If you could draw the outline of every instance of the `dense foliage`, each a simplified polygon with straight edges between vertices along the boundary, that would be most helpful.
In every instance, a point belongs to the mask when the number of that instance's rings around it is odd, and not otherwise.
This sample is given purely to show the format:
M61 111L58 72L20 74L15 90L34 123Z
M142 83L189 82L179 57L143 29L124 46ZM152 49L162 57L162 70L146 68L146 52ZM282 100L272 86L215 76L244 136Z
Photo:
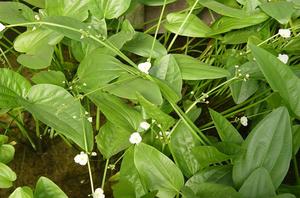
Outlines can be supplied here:
M77 148L80 152L74 159L76 163L87 166L90 173L91 193L94 198L104 198L103 188L106 183L106 170L117 168L119 172L111 178L116 183L112 186L114 198L171 198L175 197L196 198L218 198L222 197L259 198L278 197L282 198L299 197L300 187L297 155L300 145L300 69L299 65L300 39L300 4L298 0L186 0L186 9L166 14L168 5L177 1L175 0L25 0L0 2L0 20L1 56L4 65L0 70L0 114L10 116L31 145L36 149L36 136L47 135L60 138ZM10 124L0 123L6 132L0 135L0 188L11 188L17 176L9 166L14 157L15 150L8 134ZM26 186L16 188L9 198L61 198L68 197L57 185L45 177L40 177L34 190ZM159 18L138 25L130 20L138 15L136 9L142 6L162 6ZM89 158L97 153L102 153L97 157L106 159L103 183L94 185ZM28 113L32 115L36 128L36 135L25 129L23 115ZM10 63L10 55L17 55L18 67ZM284 180L289 170L291 176L289 181ZM148 30L138 29L147 24ZM11 36L16 34L16 38L11 42Z

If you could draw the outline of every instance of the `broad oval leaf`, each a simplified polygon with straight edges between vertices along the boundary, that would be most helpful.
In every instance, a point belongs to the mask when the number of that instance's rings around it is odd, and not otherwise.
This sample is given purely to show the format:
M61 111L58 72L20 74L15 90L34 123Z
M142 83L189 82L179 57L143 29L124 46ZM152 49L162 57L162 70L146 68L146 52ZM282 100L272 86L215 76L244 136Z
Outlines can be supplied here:
M90 4L90 9L93 15L97 17L99 19L105 18L107 19L111 19L120 17L123 13L125 13L128 8L129 8L131 1L132 0L123 0L120 4L120 1L118 0L91 0L89 4Z
M15 150L13 146L8 144L2 144L4 145L0 145L0 162L1 162L5 164L9 163L14 158Z
M134 164L134 147L130 147L125 153L122 162L120 170L120 179L118 183L113 187L114 193L114 197L117 198L126 198L139 197L143 196L147 192L140 177L136 168ZM128 197L124 196L126 195L128 194Z
M295 10L292 2L282 1L277 1L273 2L269 2L261 4L260 7L264 12L270 16L275 19L280 23L283 24L287 24L290 20Z
M46 0L45 3L45 9L49 17L50 16L66 16L70 17L83 21L88 18L88 6L89 0L71 0L73 1L67 0Z
M24 23L29 22L34 20L34 12L27 6L21 3L17 2L6 2L2 1L1 3L0 1L0 21L6 23L11 24Z
M172 131L170 139L169 148L172 154L173 158L176 163L176 164L181 170L184 175L189 178L190 177L200 170L201 166L192 150L194 148L201 145L201 143L197 137L192 133L191 133L189 129L183 121L179 121L179 123L175 125ZM196 110L191 115L192 111L188 114L194 122L199 116L200 112Z
M181 71L182 77L185 80L196 80L213 79L222 78L230 75L230 73L226 70L222 68L211 66L196 59L190 56L181 54L176 54L172 55L174 56Z
M28 187L19 187L8 197L11 198L33 198L33 194L32 190Z
M161 105L163 101L162 97L161 92L157 84L149 80L146 80L142 78L135 75L128 74L124 73L117 81L108 86L104 90L109 92L110 93L120 97L133 100L137 100L137 92L139 93L145 98L152 103L157 105Z
M180 29L181 25L185 20L187 14L173 13L167 15L167 20L165 24L164 22L164 27L169 31L173 33L176 33L183 36L196 37L207 37L207 34L211 31L210 27L206 25L203 21L193 14L190 15L187 21L181 30Z
M179 67L174 56L169 54L169 55L164 56L156 60L153 67L151 68L150 73L160 79L165 81L168 85L171 88L176 92L179 98L181 98L182 81L181 72Z
M246 12L241 9L231 8L233 7L228 6L218 2L219 1L209 0L200 0L199 3L205 7L206 7L211 10L212 10L217 13L221 15L226 16L237 18L246 18L249 16Z
M28 95L28 101L22 102L22 105L31 113L36 116L36 118L55 129L59 133L65 136L70 139L74 142L80 147L84 150L91 151L93 147L93 131L91 125L88 121L85 115L85 111L81 105L79 100L74 98L71 94L61 87L55 85L45 84L39 84L41 85L36 85L31 88Z
M41 71L41 72L34 74L34 75L31 79L34 83L39 84L51 84L59 86L64 87L66 83L66 78L63 72L59 71Z
M99 133L96 137L96 141L98 149L103 155L103 156L107 159L127 148L131 145L129 141L129 137L133 132L127 129L118 126L111 122L107 122L100 128Z
M68 198L68 196L53 182L49 179L45 177L40 177L38 181L37 182L34 194L34 198Z
M247 179L254 170L260 167L264 167L270 174L275 188L277 188L280 184L284 178L288 170L292 153L292 134L291 130L290 119L287 109L283 107L281 107L274 110L261 121L257 125L251 132L245 141L242 146L246 151L234 162L233 173L233 180L237 186L241 186L243 182Z
M241 187L239 191L243 198L261 198L272 197L276 195L274 186L271 179L270 175L266 169L262 167L255 169L245 181Z
M249 44L251 50L257 62L259 67L263 73L269 84L272 89L280 94L286 104L289 108L290 111L294 113L298 117L300 117L300 80L293 72L288 66L283 63L276 57L271 54L265 50L255 46L256 45Z
M6 165L0 162L0 188L10 188L13 184L13 183L16 179L17 177L14 171L13 171Z
M166 156L151 146L147 145L143 143L139 143L135 148L134 155L134 162L140 176L143 181L145 181L147 188L152 191L158 190L157 197L162 198L173 198L177 194L178 194L181 188L184 184L184 180L183 176L181 172L175 164Z
M136 32L132 39L124 45L122 49L138 55L147 58L151 56L151 52L153 58L157 58L163 56L167 54L167 51L163 45L157 40L155 40L153 51L151 50L153 41L155 39L151 35L140 32Z
M5 68L1 68L0 71L0 108L12 108L19 107L20 105L18 101L25 97L29 90L31 86L29 82L22 76L16 72L13 71Z
M92 91L95 89L98 89L107 84L113 80L117 78L123 73L127 70L123 69L128 67L119 61L119 60L112 56L99 53L97 49L90 54L86 56L80 64L77 73L81 83L86 85L85 86Z
M269 18L267 15L262 12L256 12L258 13L253 13L249 16L245 18L235 18L224 16L217 20L211 27L212 30L209 35L211 36L223 33L228 32L235 29L241 29L247 27L256 25L261 23L265 21Z

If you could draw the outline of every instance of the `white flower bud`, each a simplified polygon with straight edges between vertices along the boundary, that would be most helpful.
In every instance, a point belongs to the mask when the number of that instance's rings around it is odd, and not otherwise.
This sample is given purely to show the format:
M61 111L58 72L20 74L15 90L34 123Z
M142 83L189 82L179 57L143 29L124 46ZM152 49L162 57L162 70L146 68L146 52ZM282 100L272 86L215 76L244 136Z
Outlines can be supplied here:
M87 164L88 160L88 155L86 153L82 152L81 153L76 155L74 158L75 163L77 163L83 166Z
M144 130L148 130L150 127L151 126L148 122L144 121L140 123L139 128L143 129Z
M138 144L142 141L142 137L141 136L138 132L133 132L135 133L132 133L129 139L129 142L132 144Z
M138 69L142 72L148 74L149 74L149 71L151 67L151 63L149 62L146 62L138 64Z
M291 31L288 29L279 29L278 33L281 37L286 38L290 38L291 36Z
M5 27L1 22L0 25L0 32L1 32L6 29L6 25Z
M248 124L248 120L246 116L242 116L240 119L240 123L244 126L247 126Z
M288 62L289 58L287 54L279 54L277 58L282 62L285 64Z

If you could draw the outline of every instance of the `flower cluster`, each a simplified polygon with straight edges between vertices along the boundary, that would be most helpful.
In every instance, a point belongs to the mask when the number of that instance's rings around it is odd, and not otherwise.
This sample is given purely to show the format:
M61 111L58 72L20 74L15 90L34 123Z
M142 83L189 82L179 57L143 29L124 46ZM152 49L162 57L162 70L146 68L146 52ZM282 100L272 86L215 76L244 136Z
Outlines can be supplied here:
M74 158L75 163L79 164L83 166L85 166L88 162L88 155L86 153L82 152L79 153L81 154L77 154Z
M243 79L246 83L247 79L248 81L250 77L250 74L246 73L248 74L243 74L241 73L241 69L239 69L239 65L235 65L235 70L236 68L235 75L236 77L240 79Z
M105 196L104 192L102 188L99 188L95 189L93 196L93 198L105 198Z
M142 140L142 136L141 138L140 132L145 131L149 129L151 125L147 122L146 121L142 121L139 125L138 131L135 132L131 134L129 138L129 142L132 144L139 144Z

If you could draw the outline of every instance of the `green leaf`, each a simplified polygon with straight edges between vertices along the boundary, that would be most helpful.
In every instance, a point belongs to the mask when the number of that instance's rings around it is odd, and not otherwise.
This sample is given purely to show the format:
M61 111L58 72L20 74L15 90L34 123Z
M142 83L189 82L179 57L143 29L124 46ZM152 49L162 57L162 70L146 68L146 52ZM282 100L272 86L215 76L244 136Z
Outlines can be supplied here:
M157 197L162 198L173 198L177 194L178 194L181 188L184 184L184 180L183 176L181 172L175 164L166 156L154 148L150 146L143 143L139 143L135 148L134 155L134 162L139 174L143 181L145 181L146 185L150 191L159 190Z
M194 134L192 134L184 122L181 122L177 125L175 125L173 131L171 135L169 146L170 150L175 161L177 166L181 169L183 173L186 177L190 177L200 170L201 166L192 150L194 148L201 145L200 141L196 138Z
M89 0L71 0L73 1L67 0L46 0L45 3L45 9L48 16L66 16L70 17L83 21L88 18L88 6Z
M0 145L0 162L6 164L8 163L14 158L15 150L13 146L8 144L3 144L5 145Z
M34 198L68 198L66 194L53 182L49 179L45 177L40 177L38 181L37 182L34 194Z
M276 195L274 185L273 187L272 179L270 175L266 169L262 167L259 167L253 171L245 181L241 187L239 191L243 198L253 198L253 197L257 198L261 198L272 197Z
M17 2L0 2L0 21L4 23L12 24L23 23L29 22L34 20L34 14L32 10L27 6L21 3Z
M41 8L45 8L45 0L23 0L26 2L34 6Z
M164 27L169 31L173 33L178 33L179 35L193 37L207 37L207 34L211 31L210 27L206 25L203 21L193 14L190 15L187 21L181 30L180 29L181 25L185 20L187 14L171 13L167 15L167 20L165 24L164 22Z
M9 140L8 136L0 134L0 146L8 142L8 138Z
M182 77L185 80L196 80L213 79L222 78L230 75L228 71L222 68L211 66L196 59L190 56L181 54L175 54L172 56L174 56L181 71Z
M177 93L178 97L182 98L181 97L182 81L181 73L180 69L173 55L166 55L156 60L153 67L151 68L150 73L160 79L165 81L168 85L171 88Z
M152 58L157 58L163 56L167 54L167 51L163 45L157 40L156 40L154 45L153 52L151 51L152 45L153 40L154 38L148 34L147 34L140 32L136 32L132 40L131 40L124 45L122 49L146 58L150 57L152 52Z
M128 130L135 131L138 129L139 125L142 120L142 115L135 109L131 106L127 104L119 98L113 95L107 94L108 93L98 91L90 94L88 96L98 107L105 116L107 120L113 123L118 126Z
M140 177L136 168L134 164L134 147L130 147L125 153L122 162L120 170L120 179L118 184L113 188L114 190L114 197L117 198L125 198L124 195L128 193L128 198L136 197L140 197L144 195L147 192ZM127 185L124 188L123 185Z
M194 195L195 197L208 198L221 198L219 197L226 198L239 198L241 197L238 192L237 193L233 187L220 184L210 183L203 183L198 186L197 187L195 190L196 191ZM189 198L189 196L184 196L184 198Z
M22 76L16 72L13 71L5 68L1 68L0 71L0 108L11 108L20 107L19 100L23 100L21 99L26 96L31 86L29 82Z
M164 4L164 0L138 0L139 2L145 5L150 6L160 6ZM166 4L172 3L176 1L177 0L166 0Z
M131 0L123 0L121 4L118 0L91 0L90 2L90 6L89 6L92 13L95 16L99 19L105 18L108 19L118 18L119 17L126 12L126 11L129 7L131 2Z
M265 50L250 44L251 50L257 62L259 67L263 73L269 84L272 89L276 92L278 92L283 99L285 103L288 107L290 111L294 113L298 117L300 117L300 80L293 72L288 66L283 63L276 57L271 54Z
M161 105L163 101L161 93L159 88L157 84L149 80L146 80L142 78L135 75L127 74L123 74L118 80L103 90L110 92L108 93L110 93L120 97L133 100L137 100L137 96L136 94L137 92L141 94L141 95L152 103L157 105Z
M224 117L219 113L211 109L209 109L210 114L214 123L218 133L222 141L227 142L232 142L237 144L241 144L244 141L242 137L233 125Z
M225 16L219 19L211 26L212 30L210 33L210 35L215 35L231 31L231 30L240 29L247 27L256 25L261 23L265 21L269 18L267 15L262 12L255 12L257 13L253 13L249 16L245 18L233 18Z
M270 16L278 21L279 23L283 24L287 24L290 20L295 10L292 2L280 1L272 2L274 1L270 2L269 2L261 4L260 7L264 12Z
M212 10L217 13L221 15L226 16L237 18L247 18L249 15L245 12L243 10L230 7L216 1L212 0L200 0L199 2L202 6L206 7L211 10Z
M14 171L12 171L9 167L4 164L0 162L0 188L10 188L13 184L13 183L16 179L17 177Z
M128 66L123 64L119 60L112 56L99 53L97 48L81 62L77 72L79 78L81 83L85 83L86 87L91 90L97 89L102 87L118 77L125 72L124 68L128 68Z
M162 130L168 130L175 122L174 118L165 113L157 107L157 106L150 102L141 95L142 94L137 93L137 98L140 104L145 110L146 114L151 118L157 121L162 126Z
M287 109L283 107L281 107L274 110L269 114L261 121L257 125L251 132L243 144L243 148L247 150L234 163L233 172L233 180L237 186L241 186L242 184L249 176L254 170L260 167L264 167L269 172L273 182L275 188L277 188L280 184L284 178L288 170L292 153L292 135L290 123L290 118Z
M99 133L96 137L97 146L99 150L103 155L106 159L107 159L127 148L131 145L129 141L129 138L133 131L120 127L111 122L106 122L100 129Z
M59 43L63 36L53 31L46 29L39 28L35 30L29 30L19 35L16 39L14 43L14 47L16 51L21 52L27 54L21 54L18 58L18 62L27 67L34 69L41 69L49 66L51 63L54 47L58 43Z
M232 83L230 86L231 91L233 99L236 104L240 104L245 101L256 92L259 88L258 83L256 80L250 79L246 81L243 81L243 80Z
M281 194L273 197L274 198L296 198L296 196L292 194L288 193L283 193L285 194Z
M21 102L23 106L38 119L55 129L59 133L65 136L70 139L74 142L80 147L84 150L91 151L93 147L93 131L91 125L85 116L85 111L78 100L74 98L71 94L61 87L55 85L45 84L39 84L41 85L36 85L31 88L28 95L28 101Z
M220 152L218 149L213 146L198 146L194 148L193 148L192 152L193 152L196 158L202 167L208 167L209 165L219 163L227 160L230 159L230 156Z
M198 173L194 175L186 182L185 186L189 187L192 190L196 193L199 186L204 183L213 183L227 185L232 185L233 183L231 175L232 175L232 166L230 165L223 165L221 166L212 166L204 169L198 172Z
M33 194L32 190L28 187L19 187L8 197L11 198L33 198Z
M39 84L51 84L63 87L65 86L66 80L64 73L63 73L60 71L41 71L41 72L34 74L34 75L31 79L34 83Z

